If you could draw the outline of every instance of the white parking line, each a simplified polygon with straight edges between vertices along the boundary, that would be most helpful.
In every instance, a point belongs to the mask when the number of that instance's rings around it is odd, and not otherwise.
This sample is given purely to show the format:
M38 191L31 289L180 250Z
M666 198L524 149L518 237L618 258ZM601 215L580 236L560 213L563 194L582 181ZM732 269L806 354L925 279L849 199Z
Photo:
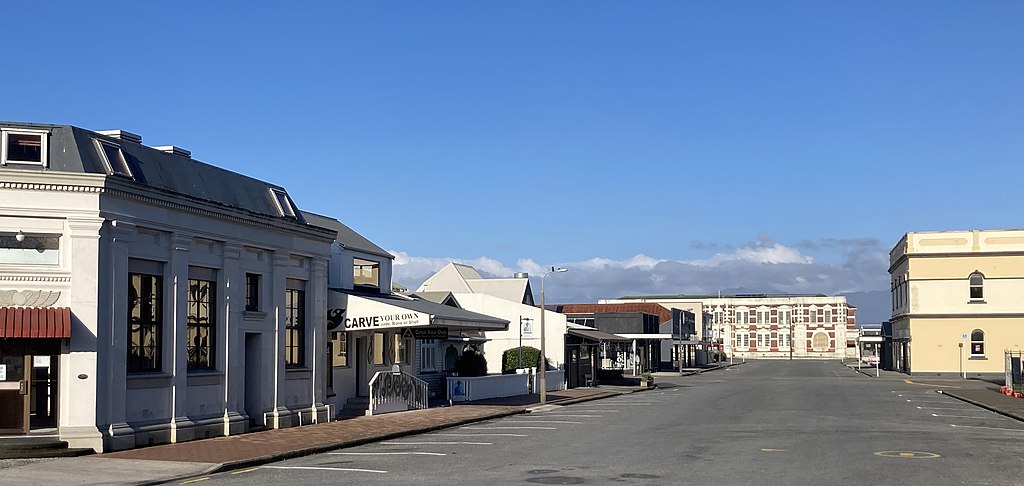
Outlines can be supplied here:
M428 452L328 452L327 455L416 455L439 456L446 456L446 453Z
M915 408L923 410L974 410L970 408L954 408L932 407L924 407L918 406Z
M419 441L405 442L385 441L380 443L383 445L493 445L493 443L487 442L478 442L456 441Z
M941 417L960 418L983 419L988 418L990 417L968 416L956 415L952 415L938 414L932 413L931 415L934 417Z
M543 415L547 415L560 417L577 418L599 418L603 417L602 415L580 414L576 414L554 413L549 412L547 413L543 413Z
M547 420L520 420L518 419L513 421L516 423L525 423L542 424L546 423L553 424L582 424L582 422L572 421Z
M956 402L944 401L933 401L917 400L913 400L907 399L906 402L920 403L929 404L947 404L954 403Z
M463 434L441 433L428 434L431 437L498 437L528 437L528 434L500 433L471 433Z
M999 427L974 426L951 424L950 423L951 427L962 428L972 428L992 430L997 430L1019 432L1024 432L1024 429L999 428Z
M547 430L558 430L554 427L527 426L500 426L496 427L463 427L460 429L469 430L509 430L524 429Z
M327 470L332 471L355 472L382 473L382 474L388 471L380 470L349 468L325 467L301 466L260 466L261 468L272 469L297 470Z
M609 409L580 409L577 411L592 413L614 413L619 412L619 410ZM559 411L555 410L557 411L545 412L546 413L554 414L573 413L572 411Z

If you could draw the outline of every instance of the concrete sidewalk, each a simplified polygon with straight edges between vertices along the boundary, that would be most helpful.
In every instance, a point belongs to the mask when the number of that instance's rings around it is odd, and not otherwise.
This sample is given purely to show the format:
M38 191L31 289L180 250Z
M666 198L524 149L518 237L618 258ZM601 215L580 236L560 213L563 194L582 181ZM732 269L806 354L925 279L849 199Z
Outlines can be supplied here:
M275 461L462 425L510 415L526 413L540 404L538 394L458 404L453 406L361 417L334 422L149 447L85 457L46 460L0 470L0 484L157 484L229 470L255 466ZM565 405L615 396L644 389L627 387L615 387L615 389L587 388L554 391L547 394L548 404Z

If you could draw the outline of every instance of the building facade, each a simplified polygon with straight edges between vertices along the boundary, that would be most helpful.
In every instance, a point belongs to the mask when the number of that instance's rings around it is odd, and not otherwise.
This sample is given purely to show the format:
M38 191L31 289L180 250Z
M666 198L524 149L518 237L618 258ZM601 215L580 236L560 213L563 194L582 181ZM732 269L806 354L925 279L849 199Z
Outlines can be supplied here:
M0 306L18 325L0 330L0 427L6 433L23 433L38 427L53 427L69 445L104 451L244 432L253 427L275 428L327 419L322 373L317 372L326 338L316 323L325 322L326 269L332 234L305 222L284 188L192 160L190 152L176 147L147 147L139 136L124 131L94 132L71 126L0 122Z
M1024 292L1024 230L974 230L939 232L912 232L905 234L890 252L890 268L892 295L892 365L894 369L912 374L923 374L980 376L1004 373L1003 350L1020 350L1024 342L1024 305L1020 297Z
M756 295L712 296L625 297L613 300L602 300L603 303L646 302L657 303L670 308L689 303L699 303L703 313L711 315L711 331L729 357L748 359L788 358L843 359L856 357L856 332L855 308L848 305L844 296L754 294Z

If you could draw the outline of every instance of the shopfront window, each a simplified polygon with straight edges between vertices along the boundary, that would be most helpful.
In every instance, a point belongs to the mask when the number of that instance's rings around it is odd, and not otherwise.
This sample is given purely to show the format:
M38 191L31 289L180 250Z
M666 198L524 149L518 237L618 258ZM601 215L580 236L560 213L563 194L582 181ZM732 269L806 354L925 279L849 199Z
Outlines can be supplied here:
M161 370L162 325L163 299L162 276L148 273L129 273L128 304L128 351L126 367L128 372L156 372ZM161 264L154 262L151 266L160 266Z
M347 332L332 332L332 365L335 367L348 367L348 351Z
M188 279L187 316L187 335L188 341L186 345L188 360L187 366L189 370L209 370L215 368L216 328L216 270L195 267L190 269L190 275L194 277Z
M375 365L384 365L385 361L386 351L385 347L386 343L384 333L378 332L373 334L371 344L371 363Z

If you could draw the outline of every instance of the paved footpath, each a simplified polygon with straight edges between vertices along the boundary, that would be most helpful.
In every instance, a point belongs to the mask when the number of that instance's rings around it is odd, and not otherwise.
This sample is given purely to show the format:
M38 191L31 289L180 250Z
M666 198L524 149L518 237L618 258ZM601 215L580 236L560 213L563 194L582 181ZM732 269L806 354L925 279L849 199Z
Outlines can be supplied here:
M0 484L73 484L77 485L108 484L157 484L222 471L254 466L284 459L420 433L511 415L525 413L540 404L537 394L442 407L362 417L320 424L206 439L75 458L48 460L0 470ZM563 390L547 393L548 402L561 405L609 397L640 390L632 387L601 387Z

